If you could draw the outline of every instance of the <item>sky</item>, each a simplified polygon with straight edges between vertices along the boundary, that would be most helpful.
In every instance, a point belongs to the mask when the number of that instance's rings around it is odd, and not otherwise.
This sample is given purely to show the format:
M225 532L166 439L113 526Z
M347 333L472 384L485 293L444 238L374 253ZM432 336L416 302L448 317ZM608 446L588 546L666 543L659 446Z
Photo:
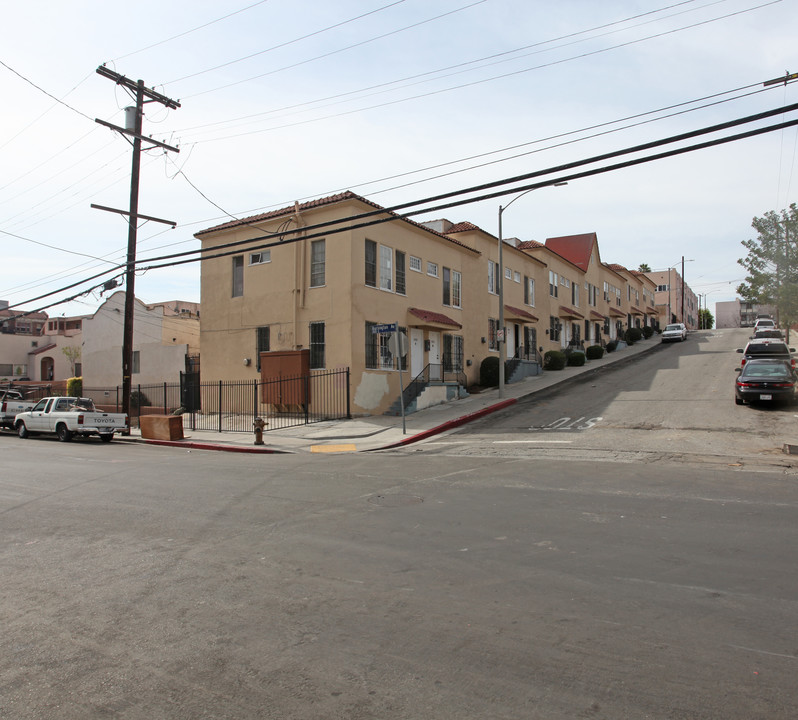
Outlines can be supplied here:
M149 149L141 158L139 213L177 223L142 222L138 231L136 294L143 302L200 301L200 263L146 271L147 259L200 248L194 233L220 223L350 189L386 207L547 169L798 103L798 82L763 87L764 82L798 70L795 48L798 8L795 0L549 0L260 0L170 0L117 4L88 0L5 3L0 60L0 245L3 257L0 299L26 311L45 307L50 316L91 314L105 300L97 285L118 274L128 246L125 216L91 208L92 204L127 210L130 198L131 147L126 138L94 120L124 126L124 108L135 103L124 88L95 72L100 64L181 104L174 110L152 102L145 106L144 133L179 150ZM514 202L503 214L503 235L525 240L597 232L602 261L637 269L642 262L657 270L685 264L685 280L713 312L715 302L733 300L746 272L736 261L745 255L741 242L755 236L751 219L798 201L798 129L794 127L537 190L519 198L521 183L505 185L508 195L414 216L415 220L467 221L498 235L498 206ZM798 118L796 111L663 148L672 149Z

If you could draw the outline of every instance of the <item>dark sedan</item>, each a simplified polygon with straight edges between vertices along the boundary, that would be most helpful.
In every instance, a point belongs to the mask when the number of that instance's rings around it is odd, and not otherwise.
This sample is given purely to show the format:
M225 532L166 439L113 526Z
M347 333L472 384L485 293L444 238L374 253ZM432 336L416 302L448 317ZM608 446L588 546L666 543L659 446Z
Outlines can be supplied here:
M735 401L739 406L745 403L760 402L767 403L782 402L791 404L796 402L796 386L798 378L787 361L776 359L752 359L745 364L740 372L735 384Z

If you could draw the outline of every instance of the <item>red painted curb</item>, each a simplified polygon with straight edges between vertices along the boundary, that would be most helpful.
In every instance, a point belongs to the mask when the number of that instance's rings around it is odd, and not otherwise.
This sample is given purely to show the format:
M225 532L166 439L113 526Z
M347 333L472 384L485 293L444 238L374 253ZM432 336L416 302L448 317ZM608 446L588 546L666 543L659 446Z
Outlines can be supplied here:
M389 449L404 446L427 438L462 425L510 406L518 402L517 398L510 398L495 404L444 423L400 441L379 449Z
M246 447L230 445L219 445L193 442L169 441L143 439L140 441L146 444L176 447L182 447L192 449L223 451L229 452L246 453L275 454L280 452L271 449L265 448Z

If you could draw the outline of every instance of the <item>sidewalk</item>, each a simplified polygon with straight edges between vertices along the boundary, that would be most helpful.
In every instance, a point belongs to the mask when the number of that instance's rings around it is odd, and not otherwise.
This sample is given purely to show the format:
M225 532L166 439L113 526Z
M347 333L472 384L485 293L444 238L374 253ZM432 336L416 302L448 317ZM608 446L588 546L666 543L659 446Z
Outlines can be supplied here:
M520 399L555 386L564 386L589 379L608 365L633 361L642 355L662 347L658 335L630 346L605 355L602 359L589 361L582 367L567 367L560 371L551 371L505 386L503 400L498 397L498 388L493 388L457 401L435 406L406 416L404 433L401 417L381 415L349 420L328 421L302 426L264 432L264 446L254 446L254 433L222 433L198 430L186 431L184 440L162 441L142 439L139 428L132 428L129 437L116 436L120 441L245 453L331 453L372 451L410 444L452 429L516 403Z

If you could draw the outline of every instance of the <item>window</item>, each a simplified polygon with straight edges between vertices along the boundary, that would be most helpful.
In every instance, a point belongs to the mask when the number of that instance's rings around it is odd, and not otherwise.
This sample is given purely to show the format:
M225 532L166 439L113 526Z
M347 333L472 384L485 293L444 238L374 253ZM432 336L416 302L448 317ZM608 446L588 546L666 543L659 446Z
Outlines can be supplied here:
M377 250L377 246L376 242L369 240L365 240L365 285L371 287L376 287L377 259L376 261Z
M422 272L422 262L421 258L410 255L410 261L409 265L411 270L417 272Z
M504 269L504 273L505 279L510 280L512 280L512 271L509 267L505 267Z
M584 283L587 291L587 301L589 306L596 306L597 302L598 288L589 283Z
M391 291L393 288L392 266L393 258L393 252L391 248L380 245L380 288L384 290Z
M325 367L325 322L311 322L309 326L310 364L310 369L320 369Z
M560 323L558 318L554 316L550 316L550 328L549 333L551 341L559 341L562 326Z
M462 277L460 272L456 271L452 271L452 279L451 283L452 291L452 307L461 308L461 299Z
M552 271L549 271L549 281L550 297L558 297L558 291L559 279L557 274Z
M463 336L443 334L443 368L444 372L462 372L463 368Z
M560 284L568 289L571 285L570 280L562 276L560 276Z
M573 306L579 306L579 287L578 283L572 283L572 299L571 301Z
M271 250L265 250L258 252L250 253L249 260L249 264L253 265L269 263L271 262Z
M405 253L398 250L395 252L396 294L406 295L406 283L405 260Z
M669 286L666 284L662 285L658 285L656 289L656 291L660 292L667 291L669 290Z
M524 278L524 304L534 307L535 305L535 283L534 279L526 276Z
M372 331L377 323L367 321L365 324L365 365L367 369L383 369L390 370L396 368L395 358L390 351L389 347L391 334L377 334ZM401 360L401 365L403 370L407 370L407 354ZM407 330L406 327L398 327L399 331L406 334Z
M310 287L320 287L325 285L325 257L326 253L325 244L325 239L317 240L311 242L311 250Z
M256 327L256 365L259 372L261 368L260 355L261 352L270 352L270 326Z
M489 318L488 338L488 342L489 350L498 350L498 337L499 322L497 319Z
M131 372L134 374L140 374L140 351L134 350L132 356L132 365Z
M232 259L232 297L241 297L244 293L244 277L243 273L244 267L244 260L243 256L234 256Z
M438 265L435 263L427 262L427 275L438 278Z
M490 294L498 294L499 278L498 269L498 265L492 261L488 260L488 289Z
M451 271L448 267L443 267L442 284L443 289L442 296L442 302L444 306L449 306L451 303Z
M516 271L515 271L513 275L513 278L514 282L519 283L521 282L521 276L520 272Z

